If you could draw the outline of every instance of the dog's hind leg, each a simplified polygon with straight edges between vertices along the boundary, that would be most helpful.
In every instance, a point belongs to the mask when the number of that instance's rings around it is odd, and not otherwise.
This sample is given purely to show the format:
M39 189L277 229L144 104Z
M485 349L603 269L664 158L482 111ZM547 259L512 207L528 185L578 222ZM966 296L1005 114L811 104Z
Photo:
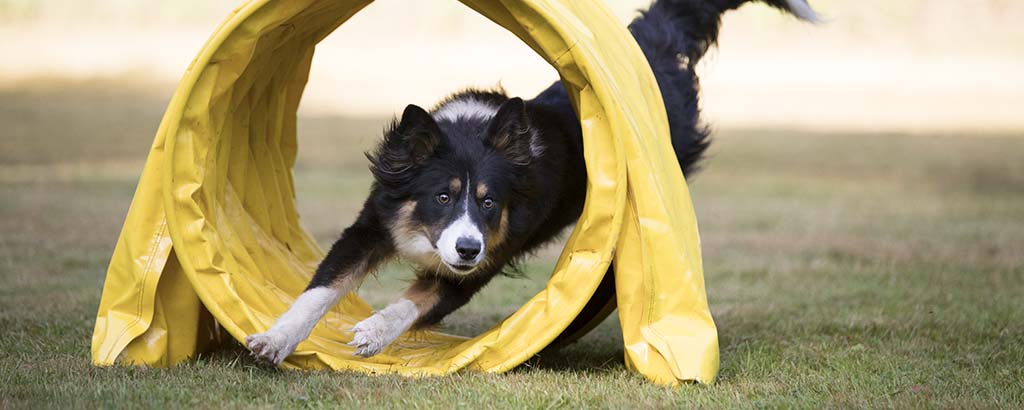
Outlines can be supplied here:
M345 230L341 237L333 246L319 266L311 282L306 289L266 333L249 335L245 340L247 347L258 357L279 365L293 351L300 342L306 339L322 316L345 295L358 287L369 272L394 252L386 230L364 211L354 225Z
M432 326L449 314L462 306L494 276L493 274L479 274L463 278L454 278L447 276L442 276L430 271L417 273L417 278L397 301L357 324L353 329L354 337L350 345L356 348L356 355L369 357L379 353L402 334L411 328L422 328Z

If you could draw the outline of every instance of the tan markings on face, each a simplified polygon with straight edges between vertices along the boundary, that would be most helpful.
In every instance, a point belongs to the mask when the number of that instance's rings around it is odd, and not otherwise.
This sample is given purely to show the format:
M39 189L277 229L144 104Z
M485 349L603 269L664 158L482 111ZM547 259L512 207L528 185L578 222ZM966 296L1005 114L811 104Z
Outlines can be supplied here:
M486 197L488 193L488 188L486 184L484 183L479 183L476 188L476 195L478 199L482 199Z
M336 278L329 286L344 293L352 291L359 287L367 275L374 267L370 266L370 262L368 256L364 256L364 258L355 262L346 272L340 272ZM410 236L406 233L412 213L415 209L416 205L415 201L410 201L403 204L398 213L398 216L391 227L392 232L397 241L401 241L401 238Z
M491 232L488 235L486 243L488 249L493 249L503 244L506 238L508 227L508 210L503 208L501 212L501 217L498 229Z
M412 215L416 208L417 204L415 201L407 201L399 209L396 217L392 222L389 227L397 249L402 256L415 262L426 263L432 260L433 250L432 242L426 228L412 221Z
M462 183L460 179L458 178L452 178L450 181L449 186L449 190L451 194L456 194L460 191Z
M413 302L421 313L425 313L432 309L439 301L439 293L440 285L434 280L419 280L404 292L404 297Z
M399 209L396 217L391 226L392 232L395 232L396 230L409 231L412 213L415 211L417 205L417 201L406 201Z
M402 206L399 211L399 215L403 217L407 218L411 217L412 213L414 212L418 202L410 200L405 202Z

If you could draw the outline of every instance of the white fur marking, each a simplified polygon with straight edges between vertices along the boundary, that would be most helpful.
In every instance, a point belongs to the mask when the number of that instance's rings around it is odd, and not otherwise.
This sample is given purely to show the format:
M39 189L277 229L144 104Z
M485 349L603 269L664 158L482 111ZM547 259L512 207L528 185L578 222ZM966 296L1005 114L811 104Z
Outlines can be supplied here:
M433 117L437 120L457 121L460 118L469 118L487 120L494 116L497 112L497 108L485 102L472 98L467 98L463 99L458 99L447 103L440 107L434 112Z
M379 353L402 334L409 329L418 317L420 312L413 302L403 298L355 325L352 330L354 334L353 340L348 344L356 348L355 355L369 357Z
M466 184L463 212L461 216L442 231L437 244L438 252L443 262L449 265L461 265L465 263L459 255L456 248L457 240L465 237L475 239L481 243L481 247L485 246L483 235L479 229L471 220L468 209L470 200L471 182L467 175ZM472 262L473 265L479 264L485 255L481 251Z
M801 19L813 23L818 23L822 21L814 10L809 5L806 0L786 0L787 3L792 13Z
M275 323L268 332L246 336L246 345L254 354L275 364L279 364L289 355L293 352L298 344L307 338L317 323L332 306L337 303L343 293L339 290L327 287L320 287L304 291L290 307Z

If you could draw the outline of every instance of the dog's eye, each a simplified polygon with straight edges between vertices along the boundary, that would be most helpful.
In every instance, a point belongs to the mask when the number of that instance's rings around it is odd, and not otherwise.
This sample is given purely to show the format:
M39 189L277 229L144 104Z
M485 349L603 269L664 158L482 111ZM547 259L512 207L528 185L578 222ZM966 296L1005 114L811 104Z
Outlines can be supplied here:
M441 204L448 204L450 201L450 197L447 193L441 193L437 195L437 201Z
M490 209L494 206L494 202L493 199L489 198L485 198L483 201L483 207L486 209Z

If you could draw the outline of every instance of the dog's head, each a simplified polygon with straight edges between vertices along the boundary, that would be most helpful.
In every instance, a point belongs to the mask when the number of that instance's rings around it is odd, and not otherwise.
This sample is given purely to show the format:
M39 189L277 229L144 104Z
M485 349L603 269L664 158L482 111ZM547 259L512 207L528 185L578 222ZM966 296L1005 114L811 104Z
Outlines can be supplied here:
M408 105L400 119L396 119L375 151L368 156L382 199L378 206L387 209L389 228L398 251L403 257L427 266L435 265L458 275L469 274L488 263L497 249L508 241L510 208L523 199L522 177L527 166L542 152L531 129L524 102L516 97L497 105L475 100L450 102L430 114L418 106Z

